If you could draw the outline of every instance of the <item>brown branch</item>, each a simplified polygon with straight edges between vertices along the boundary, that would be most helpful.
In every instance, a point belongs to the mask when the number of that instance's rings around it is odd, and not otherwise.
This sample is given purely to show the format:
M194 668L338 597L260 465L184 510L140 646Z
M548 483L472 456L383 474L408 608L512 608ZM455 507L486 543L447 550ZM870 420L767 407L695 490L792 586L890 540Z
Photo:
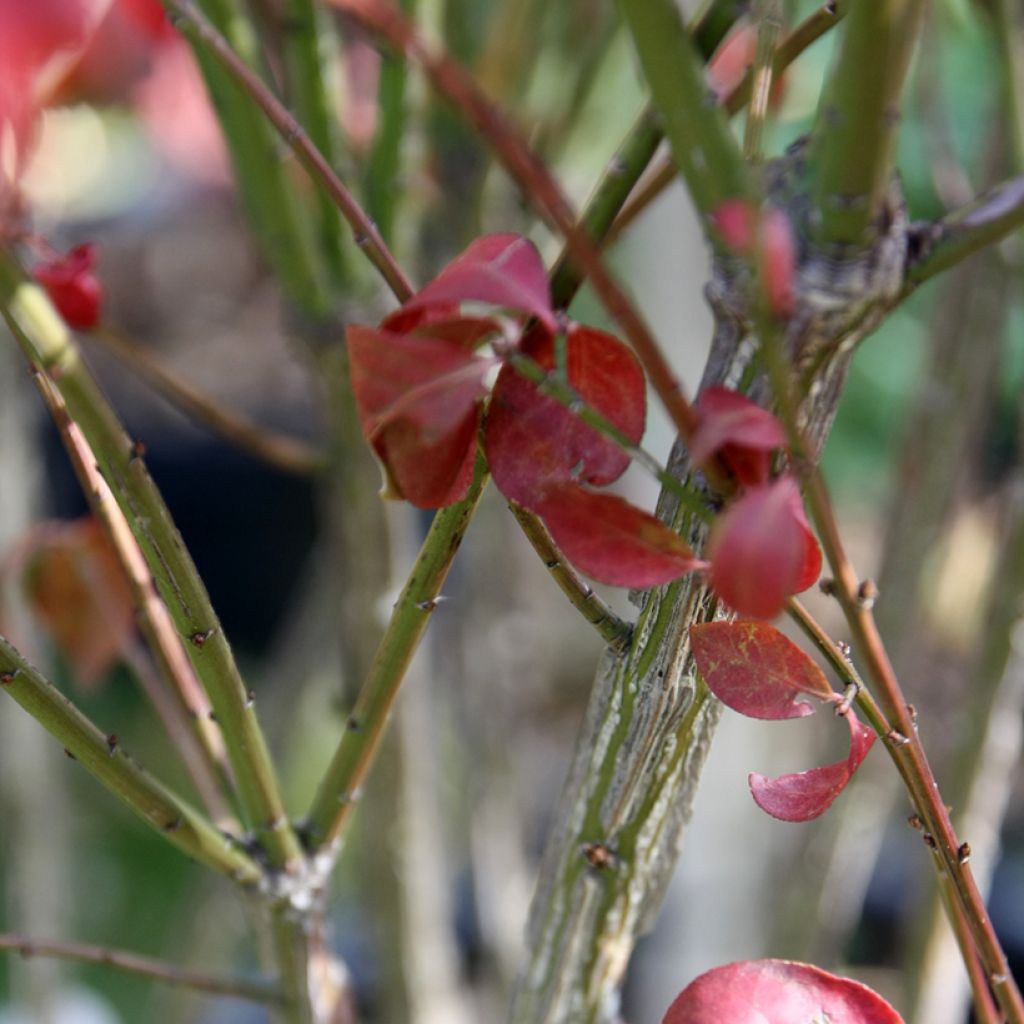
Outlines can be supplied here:
M146 349L134 343L113 327L106 324L82 336L96 341L139 376L163 397L187 415L210 429L235 446L279 470L297 476L309 476L323 469L326 460L324 455L302 441L276 433L258 425L242 414L227 411L212 397L200 391L164 366Z
M169 984L219 996L236 998L266 1005L283 1004L284 998L277 986L268 981L252 981L206 974L135 953L89 944L36 940L15 934L0 934L0 950L14 952L26 958L41 956L105 965L120 971L146 977Z

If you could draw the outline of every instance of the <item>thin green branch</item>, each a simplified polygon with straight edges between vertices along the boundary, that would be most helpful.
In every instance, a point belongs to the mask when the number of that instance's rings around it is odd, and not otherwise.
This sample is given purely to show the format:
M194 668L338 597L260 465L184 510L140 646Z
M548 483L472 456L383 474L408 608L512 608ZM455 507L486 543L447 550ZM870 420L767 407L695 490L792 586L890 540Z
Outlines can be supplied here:
M243 683L228 642L198 572L145 465L141 450L132 442L85 366L64 322L50 304L43 290L28 278L11 254L0 248L0 306L7 323L32 368L49 376L95 455L100 470L129 523L211 703L225 740L228 757L235 775L247 827L253 827L273 866L293 868L302 860L302 849L287 819L266 742L256 716L252 697Z
M908 262L904 295L908 293L927 280L977 252L1000 241L1024 225L1024 174L1000 184L963 209L952 212L936 223L916 226L914 242Z
M674 0L619 0L623 15L632 35L651 93L652 101L660 113L674 159L697 209L706 219L726 200L740 198L755 199L755 188L725 114L714 98L706 82L700 57L686 29Z
M817 112L810 152L813 210L809 227L813 239L820 245L858 248L871 244L892 174L896 135L900 119L900 97L913 51L922 27L924 0L874 0L852 4L841 35L837 58Z
M413 287L391 254L376 228L303 128L260 79L235 52L226 38L191 0L161 0L183 33L189 36L225 70L235 84L245 92L247 108L254 103L295 154L306 170L327 192L353 230L356 245L363 251L399 301L403 302L414 293ZM264 122L253 110L261 127Z
M323 470L327 458L305 442L264 428L242 414L226 410L218 400L202 392L167 368L146 349L127 338L118 330L107 323L83 335L88 339L94 340L145 381L164 398L197 422L204 425L233 445L271 466L292 475L308 476Z
M138 622L163 679L153 684L175 699L163 719L210 813L226 828L233 824L234 787L226 760L223 741L209 717L210 705L200 686L168 612L158 594L152 577L125 517L97 468L96 456L68 414L60 394L46 376L33 369L33 379L51 415L94 516L102 524L119 561L136 606ZM141 672L152 671L147 662L139 666ZM159 713L164 703L155 701Z
M810 46L839 23L845 15L850 0L835 0L820 7L789 33L777 49L773 63L773 76L777 78ZM679 175L674 160L670 157L662 162L623 207L608 236L608 241L618 238L623 232ZM753 86L753 71L749 70L721 103L730 116L734 116L750 102Z
M337 164L337 133L327 85L324 78L322 46L326 44L328 37L318 27L319 5L313 0L285 0L281 12L281 28L284 87L289 106L299 123L303 125L314 145L332 166ZM318 206L317 223L321 254L336 284L344 284L346 274L340 212L322 182L317 181Z
M510 503L510 508L524 534L544 563L555 582L586 621L593 626L608 646L617 651L622 651L627 647L632 633L632 626L617 616L605 602L578 575L559 552L547 530L539 518L515 503Z
M196 47L197 60L218 113L218 119L225 136L244 207L266 258L275 270L290 297L303 309L317 317L329 315L333 303L312 231L309 212L294 186L273 133L240 87L203 48ZM257 62L260 50L253 27L235 0L203 0L210 24L229 37L248 73L258 80L249 67Z
M30 665L6 639L0 636L0 689L20 705L63 745L68 754L167 840L191 857L227 875L244 885L255 885L264 877L259 865L238 845L223 834L202 815L139 767L122 749L116 736L104 734L55 687Z
M153 958L130 952L96 945L59 941L38 940L15 934L0 934L0 950L14 952L25 958L38 957L49 957L106 966L119 971L145 977L171 985L213 995L239 999L266 1005L274 1005L283 1002L283 997L277 986L271 982L217 976L185 968Z
M479 456L473 484L465 500L437 512L394 610L336 751L311 806L303 831L309 850L334 849L350 817L381 740L402 679L436 606L441 600L440 591L478 503L486 477L483 461Z

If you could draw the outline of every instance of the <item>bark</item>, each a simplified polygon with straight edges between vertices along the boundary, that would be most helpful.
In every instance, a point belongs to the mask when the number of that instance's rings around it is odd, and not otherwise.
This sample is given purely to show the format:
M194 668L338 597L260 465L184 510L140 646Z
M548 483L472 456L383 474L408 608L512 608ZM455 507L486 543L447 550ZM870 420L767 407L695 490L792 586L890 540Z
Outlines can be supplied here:
M640 609L631 645L624 653L604 652L556 820L562 824L549 841L528 928L528 960L517 986L510 1018L516 1024L616 1024L619 1020L619 989L638 936L651 927L679 854L699 778L721 708L696 675L689 649L689 626L726 614L701 578L691 577L638 596ZM878 224L876 239L866 254L844 258L843 252L822 253L803 243L796 283L797 309L785 338L796 370L804 383L803 430L819 453L833 420L852 351L896 302L903 281L907 227L901 200L894 185ZM735 266L718 266L707 293L716 320L712 347L702 385L741 386L758 346L749 317L749 279ZM807 206L799 186L804 174L802 145L767 169L769 195L802 228ZM683 532L698 552L705 546L707 530L690 524L671 498L663 495L658 514ZM690 474L685 449L677 443L669 466L680 480ZM754 371L748 392L767 403L766 382Z

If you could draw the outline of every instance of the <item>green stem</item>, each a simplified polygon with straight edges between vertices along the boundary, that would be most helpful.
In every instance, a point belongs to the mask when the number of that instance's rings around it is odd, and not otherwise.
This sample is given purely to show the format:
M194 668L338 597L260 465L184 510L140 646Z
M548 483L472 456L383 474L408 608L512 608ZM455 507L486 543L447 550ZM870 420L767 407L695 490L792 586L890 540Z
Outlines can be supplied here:
M266 742L255 713L253 701L242 680L229 645L198 572L147 469L143 459L89 373L65 325L39 286L29 280L11 255L0 248L0 303L5 319L31 366L51 379L62 398L69 416L79 427L96 457L98 466L129 523L210 701L224 737L228 757L235 775L246 824L254 828L274 867L292 869L301 861L302 849L287 819Z
M24 958L49 957L106 966L119 971L148 978L168 984L214 995L273 1005L283 1002L282 993L273 982L215 976L131 952L83 943L44 941L13 934L0 934L0 950L14 952Z
M917 228L917 245L908 262L904 295L925 281L960 262L969 256L1000 241L1024 225L1024 174L1001 183L971 204L948 215L938 222Z
M478 503L486 477L482 458L478 458L474 481L466 499L437 512L386 629L367 678L346 724L346 729L310 809L304 829L309 850L335 848L350 817L381 740L402 679L440 597L440 591Z
M741 152L731 131L725 112L714 100L705 79L699 54L686 30L674 0L620 0L620 7L633 38L654 104L660 113L674 159L697 209L707 219L725 200L741 198L754 201L755 189Z
M843 26L837 58L817 112L810 153L813 211L809 227L813 240L822 246L865 248L871 243L891 176L896 135L900 117L900 95L922 23L924 0L872 0L853 4Z
M617 651L622 651L628 645L632 631L632 626L617 616L611 609L575 571L564 559L541 520L521 506L511 503L510 508L524 534L544 563L555 582L586 621L595 628L607 645Z
M231 877L243 885L255 885L264 877L261 869L245 851L225 836L202 815L149 775L127 756L113 735L106 736L59 691L22 657L6 639L0 636L0 689L20 705L63 745L68 754L158 832L189 856Z
M337 164L337 133L334 126L335 118L329 103L327 85L324 79L321 48L327 37L318 30L320 7L312 0L286 0L281 10L282 32L282 48L285 94L292 112L307 132L312 142L332 166ZM322 183L317 182L318 203L317 222L321 254L327 265L336 284L344 285L346 274L340 212Z
M303 206L282 159L282 152L270 128L251 104L243 89L223 69L204 47L196 47L197 60L218 113L218 119L225 136L245 210L266 255L291 298L307 312L319 318L330 314L332 302L309 222L309 211ZM220 33L229 38L234 51L241 54L247 68L258 60L258 44L251 24L233 0L203 0L210 20ZM170 2L166 8L173 21L180 14Z
M747 119L744 140L744 157L751 162L760 161L762 154L762 139L774 77L774 64L777 40L782 28L783 19L781 0L757 0L755 7L755 17L758 27L755 59L751 72L751 99Z
M45 375L33 370L34 380L58 431L95 519L102 524L131 590L139 625L162 677L159 683L175 698L164 720L209 812L222 827L236 827L233 810L228 809L234 801L234 787L226 760L222 738L209 718L210 706L199 684L165 605L159 598L154 581L125 518L97 468L97 458L69 416L58 391ZM148 671L148 661L140 670Z

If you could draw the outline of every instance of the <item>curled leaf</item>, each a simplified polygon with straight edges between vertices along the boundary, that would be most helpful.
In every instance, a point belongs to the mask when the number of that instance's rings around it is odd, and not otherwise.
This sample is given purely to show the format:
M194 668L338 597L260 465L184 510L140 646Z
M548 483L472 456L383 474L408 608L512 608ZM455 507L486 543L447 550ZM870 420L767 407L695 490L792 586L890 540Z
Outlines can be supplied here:
M664 583L705 566L678 535L653 516L615 495L593 492L571 483L551 487L536 508L558 546L572 564L597 581L615 586L648 587Z
M696 403L699 419L697 429L690 440L690 452L694 462L700 465L716 454L721 455L741 484L748 486L766 483L769 477L772 451L784 447L786 443L785 429L777 417L738 392L715 386L702 391Z
M603 486L616 480L629 465L629 456L617 445L585 423L561 403L545 395L508 364L499 373L490 403L484 444L495 483L506 497L533 510L551 485L571 481ZM643 372L632 351L612 335L575 324L566 333L568 383L585 402L603 414L636 444L644 432L646 393ZM523 339L521 350L550 372L555 366L555 339L541 331L532 331Z
M834 975L814 966L790 961L768 959L733 963L712 969L694 980L669 1007L662 1024L822 1024L827 1021L837 1024L903 1024L902 1018L885 1000L861 983Z
M449 305L472 301L489 303L498 307L515 310L534 317L552 334L557 330L546 271L536 247L527 239L517 234L495 234L481 237L472 243L462 254L450 263L425 287L402 306L404 312L414 311L441 304Z
M494 361L476 356L471 346L458 341L378 330L357 325L349 328L347 334L353 390L362 428L390 478L389 497L404 497L420 508L443 507L464 497L471 481L479 419L479 402L485 392L485 377Z
M820 816L844 789L870 749L875 739L875 732L859 721L852 710L844 716L851 733L850 752L846 760L802 772L784 775L774 779L755 773L749 775L748 780L754 800L760 808L773 817L788 822L804 822Z
M750 488L729 506L716 525L710 544L711 577L714 588L724 601L741 614L756 618L769 619L779 614L787 597L811 586L820 571L821 555L817 543L806 522L797 485L791 476L786 475L769 484Z
M812 714L815 708L798 698L803 693L825 700L832 698L834 693L823 672L807 654L778 630L764 621L741 620L734 622L716 622L693 625L689 632L695 662L709 689L727 706L752 718L775 720L794 718Z

